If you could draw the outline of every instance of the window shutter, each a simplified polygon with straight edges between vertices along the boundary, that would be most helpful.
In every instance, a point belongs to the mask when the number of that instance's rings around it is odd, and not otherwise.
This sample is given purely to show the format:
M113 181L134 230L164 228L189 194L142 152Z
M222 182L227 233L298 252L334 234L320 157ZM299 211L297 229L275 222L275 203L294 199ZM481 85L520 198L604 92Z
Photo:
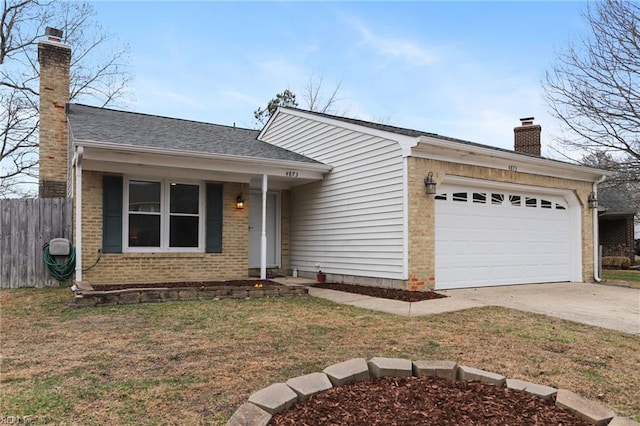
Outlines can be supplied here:
M122 253L122 218L123 196L123 178L120 176L103 176L103 247L102 249L104 253Z
M222 227L223 205L222 199L223 195L222 185L212 184L207 184L206 189L206 252L211 253L222 253Z

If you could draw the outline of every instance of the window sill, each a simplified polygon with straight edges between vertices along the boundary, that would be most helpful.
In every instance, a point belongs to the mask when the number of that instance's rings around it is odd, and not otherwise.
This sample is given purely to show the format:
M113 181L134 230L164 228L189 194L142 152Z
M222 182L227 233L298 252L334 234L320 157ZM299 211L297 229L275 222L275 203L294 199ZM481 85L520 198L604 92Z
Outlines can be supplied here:
M122 253L109 253L104 255L113 255L120 256L131 259L136 258L200 258L204 258L208 255L217 254L221 253L190 252L124 252Z

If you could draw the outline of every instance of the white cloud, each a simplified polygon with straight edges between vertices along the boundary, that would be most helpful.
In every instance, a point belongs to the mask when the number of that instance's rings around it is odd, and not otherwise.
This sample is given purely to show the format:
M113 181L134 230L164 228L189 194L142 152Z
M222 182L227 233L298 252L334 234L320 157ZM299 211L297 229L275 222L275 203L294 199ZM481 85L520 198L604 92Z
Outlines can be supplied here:
M158 98L162 99L161 102L165 103L178 104L189 108L196 109L205 110L206 106L198 100L202 98L198 96L189 96L188 94L165 90L153 90L151 95Z
M230 98L238 101L242 103L250 105L254 107L263 103L255 97L244 93L233 90L226 90L221 92L221 96L224 98Z
M260 78L272 80L274 79L287 82L296 81L300 80L305 76L305 72L298 66L288 61L282 59L272 58L258 62Z
M405 60L411 64L423 66L431 64L437 60L432 52L422 46L414 41L395 37L376 34L372 31L363 23L354 19L350 19L352 27L362 36L362 44L369 46L384 56Z

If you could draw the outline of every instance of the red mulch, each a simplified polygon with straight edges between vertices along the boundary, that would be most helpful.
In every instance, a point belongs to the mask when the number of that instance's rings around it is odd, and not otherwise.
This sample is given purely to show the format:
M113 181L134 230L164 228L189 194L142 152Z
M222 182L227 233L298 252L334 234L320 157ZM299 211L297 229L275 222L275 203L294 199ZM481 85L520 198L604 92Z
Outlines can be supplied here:
M95 291L105 291L131 289L160 288L192 288L215 287L253 287L257 284L262 284L263 288L284 287L282 285L270 280L249 279L247 280L209 281L194 281L172 282L148 283L120 284L93 284L92 286ZM365 295L408 302L415 302L447 297L447 296L431 291L412 291L351 284L329 283L316 283L313 287L323 288Z
M367 286L351 284L325 283L318 283L313 285L313 287L335 290L366 295L379 298L383 298L409 302L416 302L425 300L429 300L448 297L447 296L431 291L415 291Z
M204 282L200 281L170 282L154 283L141 283L116 285L108 284L92 284L93 289L96 291L105 291L131 289L160 288L192 288L215 287L255 287L256 284L262 284L263 288L283 287L284 286L273 281L256 279L254 280L248 280L211 281Z
M553 401L543 400L524 391L513 390L473 381L452 381L441 378L424 376L399 378L389 377L336 387L316 395L307 400L273 416L270 424L275 425L317 426L326 425L465 425L541 425L583 426L587 424L569 412L555 406Z

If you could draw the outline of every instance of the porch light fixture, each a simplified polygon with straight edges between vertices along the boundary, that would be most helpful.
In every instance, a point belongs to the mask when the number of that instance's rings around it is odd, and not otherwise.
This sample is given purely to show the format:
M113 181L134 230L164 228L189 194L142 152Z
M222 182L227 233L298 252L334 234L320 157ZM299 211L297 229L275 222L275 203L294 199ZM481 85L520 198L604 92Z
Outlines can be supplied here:
M598 208L598 201L594 192L591 192L588 197L588 200L587 198L589 208L594 209Z
M432 195L436 193L436 183L433 178L433 173L429 172L427 176L424 178L424 182L426 189L426 194L428 194Z
M239 209L244 209L245 203L242 193L240 193L236 198L236 208Z

